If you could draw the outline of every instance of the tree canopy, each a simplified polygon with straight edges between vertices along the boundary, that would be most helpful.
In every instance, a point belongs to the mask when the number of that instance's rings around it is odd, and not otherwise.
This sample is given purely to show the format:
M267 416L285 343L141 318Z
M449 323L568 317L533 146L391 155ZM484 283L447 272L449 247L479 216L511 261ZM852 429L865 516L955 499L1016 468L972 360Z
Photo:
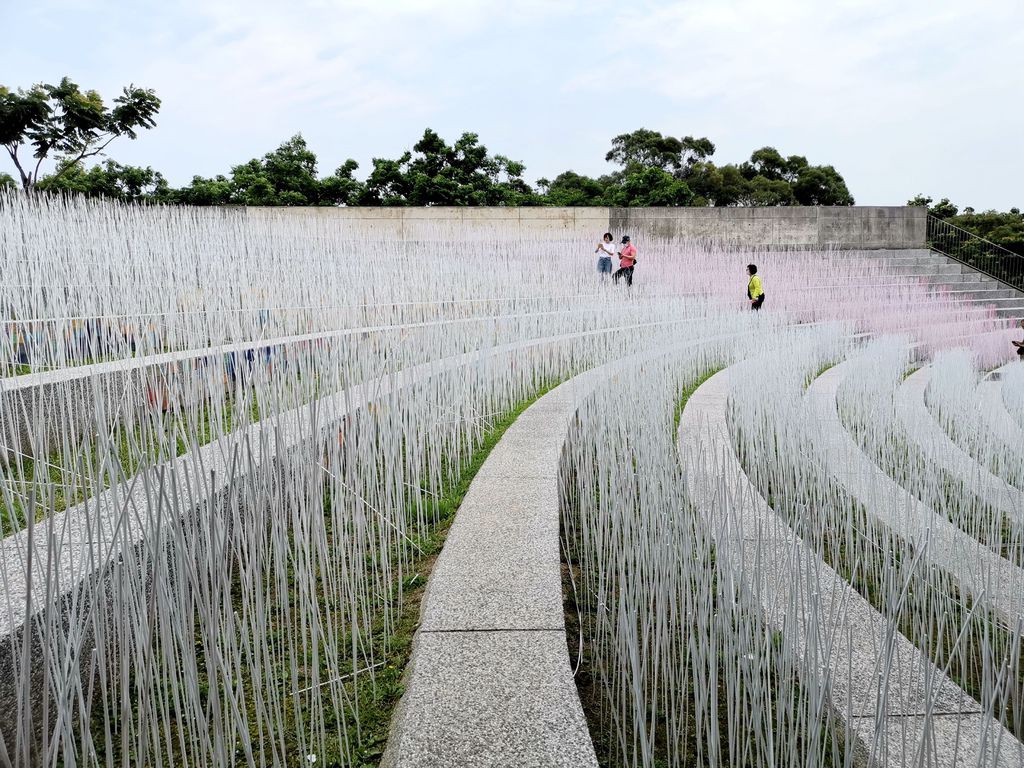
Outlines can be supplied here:
M68 166L60 176L44 176L38 183L39 188L47 190L77 193L130 202L140 202L169 199L170 188L164 176L150 167L143 168L123 165L110 158L101 163L86 169L81 162Z
M533 191L523 179L525 166L502 155L491 156L477 134L466 132L450 146L435 132L428 128L410 152L406 152L395 160L373 158L373 167L358 198L360 204L392 206L467 205L525 205L539 202Z
M679 206L735 206L852 205L854 201L841 175L832 165L814 166L801 155L782 156L774 147L763 147L754 151L748 160L738 164L717 165L710 159L717 149L709 138L687 136L677 139L646 128L614 137L606 160L620 167L612 173L595 179L570 172L558 176L553 182L541 181L551 205Z
M51 175L51 183L68 172L83 160L99 155L118 137L136 138L140 129L149 129L155 126L155 117L160 107L160 101L152 90L128 85L108 108L95 90L83 90L66 76L57 86L41 83L26 89L11 90L0 85L0 140L17 169L22 186L27 192L38 183L44 161L50 158L56 160L56 168Z
M993 210L978 212L972 207L968 206L961 209L947 198L943 198L936 203L933 198L919 194L907 202L908 205L925 207L934 216L970 233L1001 246L1024 257L1024 215L1019 208L1013 207L1007 212L1000 212Z
M853 200L840 173L831 165L811 165L803 155L782 156L774 147L757 148L743 163L716 165L712 160L716 147L709 138L688 136L676 139L645 129L615 137L607 156L618 167L596 178L568 170L551 179L539 179L535 190L524 180L525 164L499 154L492 155L476 133L464 133L451 145L429 127L411 149L396 158L375 157L364 182L356 178L358 164L349 158L330 175L318 176L318 159L301 134L289 138L276 149L212 177L194 176L189 185L173 190L153 168L135 168L110 161L86 170L79 161L39 181L39 187L130 200L202 205L301 206L363 205L368 206L512 206L535 205L574 206L746 206L853 205Z
M353 204L362 186L352 176L359 166L354 160L348 160L327 177L319 178L317 158L301 135L295 135L264 156L233 167L228 177L221 175L210 178L195 176L189 185L169 194L169 198L176 202L194 205L214 205L225 204L263 206L323 206Z
M118 136L136 137L140 129L152 128L161 102L152 91L128 86L109 109L95 91L83 91L67 77L57 86L39 84L25 91L0 88L0 139L17 168L22 187L99 196L133 202L156 202L198 205L297 206L363 205L368 206L745 206L852 205L854 201L838 171L832 165L811 165L803 155L784 156L770 145L754 150L746 161L718 165L712 160L717 148L709 138L689 135L677 137L644 128L614 136L605 158L614 168L595 178L567 169L552 180L538 179L536 190L525 181L525 165L504 155L491 153L476 133L465 132L450 144L430 127L399 157L374 157L365 180L357 179L358 164L349 158L328 175L319 176L318 159L301 134L294 135L277 148L211 177L196 175L185 187L171 188L162 174L150 167L127 166L109 159L87 168L86 160L101 154ZM40 167L52 153L56 168L40 178ZM15 178L0 173L0 187L17 185ZM26 161L26 147L31 147L34 165Z

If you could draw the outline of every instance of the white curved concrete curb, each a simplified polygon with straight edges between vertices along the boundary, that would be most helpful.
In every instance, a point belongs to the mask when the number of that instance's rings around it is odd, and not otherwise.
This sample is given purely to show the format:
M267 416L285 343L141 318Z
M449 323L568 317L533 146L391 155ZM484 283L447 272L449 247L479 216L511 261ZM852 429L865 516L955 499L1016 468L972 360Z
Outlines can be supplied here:
M921 550L926 561L948 574L981 605L987 607L1010 629L1019 632L1024 625L1024 571L997 555L921 502L894 481L865 454L846 430L839 417L837 395L839 384L856 363L855 357L831 368L812 382L805 396L812 417L817 420L816 447L829 471L842 487L862 504L869 515Z
M1001 441L1012 450L1024 453L1024 431L1009 411L1003 398L1002 392L1003 382L1001 376L995 377L985 376L979 383L976 390L978 398L978 407L983 424ZM995 373L1001 374L1004 367L1021 364L1015 361L997 369Z
M931 765L930 756L937 756L941 765L1019 766L1024 756L1024 747L917 649L825 562L774 512L746 476L736 456L726 423L730 378L742 366L734 366L711 377L691 396L682 414L678 435L679 454L690 498L711 528L718 556L759 601L769 625L781 633L812 680L826 680L829 705L843 723L858 765L889 766ZM801 584L797 605L792 602L792 582Z
M896 414L904 433L910 441L925 451L937 465L959 479L981 499L995 506L1011 518L1019 522L1024 522L1024 493L1008 484L1005 480L996 476L956 444L936 420L926 405L925 393L931 381L932 367L926 364L904 380L896 393Z

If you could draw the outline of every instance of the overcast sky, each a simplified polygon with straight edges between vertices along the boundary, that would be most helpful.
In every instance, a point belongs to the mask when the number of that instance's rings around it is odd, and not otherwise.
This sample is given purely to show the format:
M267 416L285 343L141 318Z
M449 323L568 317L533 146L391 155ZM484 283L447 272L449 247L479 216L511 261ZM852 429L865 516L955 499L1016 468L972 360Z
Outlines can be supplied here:
M320 172L326 175L349 156L359 161L361 178L373 156L396 157L431 126L451 142L464 131L476 131L490 150L525 162L529 181L570 169L595 176L610 169L603 159L613 135L644 127L677 136L707 136L717 144L716 162L739 162L764 144L839 169L859 204L901 204L919 192L982 208L1024 207L1024 0L842 0L830 2L783 0L606 2L602 0L166 0L0 0L0 84L16 87L67 76L110 99L128 82L153 88L163 101L156 129L111 146L110 156L124 163L154 166L178 186L195 174L213 175L266 152L300 131L320 158Z

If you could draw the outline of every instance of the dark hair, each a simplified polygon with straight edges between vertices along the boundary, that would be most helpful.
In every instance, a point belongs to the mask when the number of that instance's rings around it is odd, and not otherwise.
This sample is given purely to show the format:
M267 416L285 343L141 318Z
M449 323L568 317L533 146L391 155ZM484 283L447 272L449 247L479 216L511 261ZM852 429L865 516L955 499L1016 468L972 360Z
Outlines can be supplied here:
M757 272L757 266L754 264L748 264L747 268L748 272L751 276L755 275Z
M602 240L603 239L608 238L606 239L612 240L614 239L613 235L609 232L606 232L603 236Z

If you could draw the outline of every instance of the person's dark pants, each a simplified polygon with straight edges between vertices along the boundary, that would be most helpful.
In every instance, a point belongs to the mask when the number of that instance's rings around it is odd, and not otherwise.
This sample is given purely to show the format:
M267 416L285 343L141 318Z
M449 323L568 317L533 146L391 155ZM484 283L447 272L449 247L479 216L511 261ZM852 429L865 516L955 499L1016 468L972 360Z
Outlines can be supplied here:
M625 278L627 287L632 286L634 267L631 266L618 269L613 275L613 280L616 284L621 278Z
M761 294L757 299L753 300L751 306L753 311L758 311L764 303L765 295Z

